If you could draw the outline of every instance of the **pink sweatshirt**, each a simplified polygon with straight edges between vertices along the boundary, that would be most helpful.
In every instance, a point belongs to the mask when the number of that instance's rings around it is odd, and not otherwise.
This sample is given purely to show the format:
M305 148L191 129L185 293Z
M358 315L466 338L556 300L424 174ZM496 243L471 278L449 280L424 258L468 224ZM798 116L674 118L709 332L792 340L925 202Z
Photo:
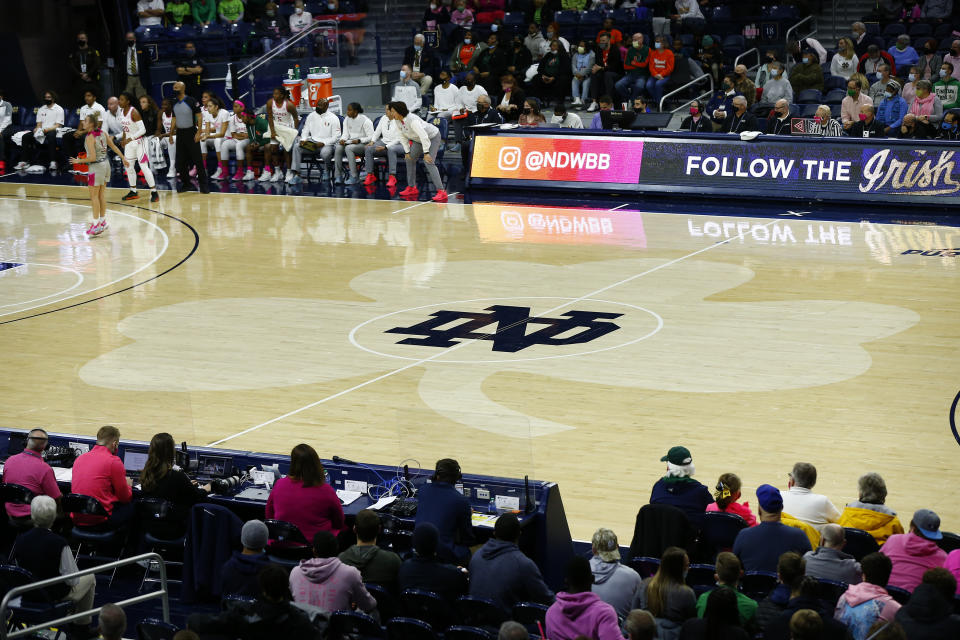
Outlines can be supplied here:
M892 621L901 605L893 599L883 587L866 582L850 585L847 590L840 598L837 604L837 613L841 611L844 604L852 608L871 600L876 600L883 605L878 618L887 621Z
M942 567L947 557L946 553L938 547L936 543L913 533L892 535L884 544L880 550L892 560L893 568L889 581L891 585L905 589L912 592L916 586L921 583L923 574L927 569Z
M747 523L748 527L754 527L757 523L756 516L753 514L748 502L739 503L735 502L729 503L726 509L721 510L715 502L710 504L706 507L706 511L718 511L737 515L743 518Z
M600 640L622 640L616 612L612 606L604 602L593 592L582 592L576 593L558 592L555 601L548 610L545 619L547 637L551 640L573 640L578 637L583 636Z
M291 591L296 602L309 604L328 612L353 609L353 604L362 611L369 611L376 607L376 601L365 588L359 570L343 563L337 558L314 558L303 561L291 571L289 581Z
M960 549L950 552L943 566L947 569L954 575L958 582L957 594L960 595Z

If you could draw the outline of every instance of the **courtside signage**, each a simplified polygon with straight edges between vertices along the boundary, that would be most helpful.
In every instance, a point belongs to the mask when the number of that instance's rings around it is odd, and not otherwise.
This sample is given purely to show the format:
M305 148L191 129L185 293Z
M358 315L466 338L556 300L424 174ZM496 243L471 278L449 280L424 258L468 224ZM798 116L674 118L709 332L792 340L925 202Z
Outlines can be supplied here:
M471 176L482 178L495 178L513 180L539 180L572 182L634 184L638 182L643 152L643 139L634 138L549 136L522 137L508 136L478 136L475 141Z

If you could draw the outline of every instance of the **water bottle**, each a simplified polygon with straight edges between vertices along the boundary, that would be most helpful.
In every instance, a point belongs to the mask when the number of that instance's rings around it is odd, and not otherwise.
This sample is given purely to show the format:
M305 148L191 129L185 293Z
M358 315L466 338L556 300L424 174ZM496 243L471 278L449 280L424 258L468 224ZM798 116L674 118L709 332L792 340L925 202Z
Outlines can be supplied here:
M497 512L496 503L495 497L491 496L488 507L488 513L494 516Z

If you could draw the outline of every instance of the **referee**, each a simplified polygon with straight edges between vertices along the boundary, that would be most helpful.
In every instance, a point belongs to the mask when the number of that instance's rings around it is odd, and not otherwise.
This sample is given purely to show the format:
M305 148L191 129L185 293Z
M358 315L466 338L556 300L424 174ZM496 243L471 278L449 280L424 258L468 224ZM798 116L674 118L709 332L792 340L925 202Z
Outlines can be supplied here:
M180 176L181 183L178 187L178 192L184 192L189 181L188 169L191 164L196 167L200 192L206 194L210 193L207 174L199 143L200 139L201 109L197 100L191 96L185 95L185 83L177 81L173 86L175 98L175 103L173 109L174 120L176 124L176 169Z

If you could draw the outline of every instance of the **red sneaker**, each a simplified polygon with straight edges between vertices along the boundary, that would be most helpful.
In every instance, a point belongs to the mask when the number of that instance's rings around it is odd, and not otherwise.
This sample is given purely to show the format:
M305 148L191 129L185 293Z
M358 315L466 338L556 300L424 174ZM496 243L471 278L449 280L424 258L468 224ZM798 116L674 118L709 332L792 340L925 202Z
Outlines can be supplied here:
M394 175L390 175L386 183L387 187L395 187L397 184L397 180L395 176Z
M433 202L447 202L448 198L448 194L447 194L446 190L440 189L435 195L432 199Z
M6 164L5 166L5 161L0 160L0 175L4 175L5 174Z
M400 195L406 197L415 196L419 196L419 190L414 186L409 186L400 191Z
M377 178L375 174L371 173L368 173L368 174L364 180L363 184L367 186L371 185L377 182Z

